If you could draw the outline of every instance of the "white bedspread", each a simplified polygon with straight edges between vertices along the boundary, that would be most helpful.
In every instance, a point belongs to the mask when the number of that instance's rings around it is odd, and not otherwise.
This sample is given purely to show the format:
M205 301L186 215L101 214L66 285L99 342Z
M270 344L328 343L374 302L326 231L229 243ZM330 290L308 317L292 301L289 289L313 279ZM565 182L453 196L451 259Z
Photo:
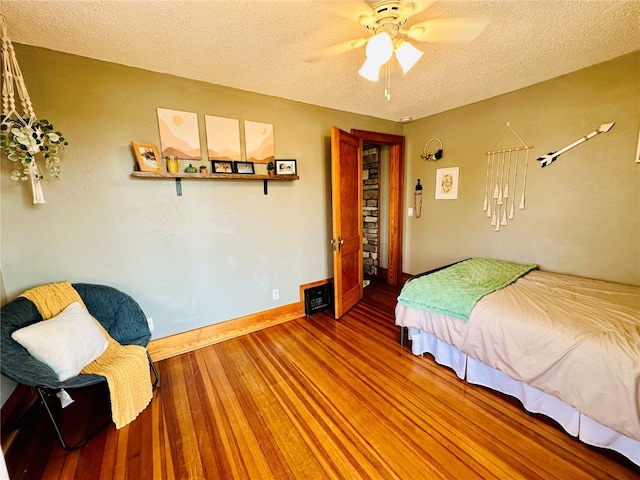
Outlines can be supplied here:
M396 308L396 325L415 327L433 334L470 356L518 380L556 397L598 422L624 435L640 441L640 287L533 270L509 286L484 297L476 304L467 322L428 312L420 311L398 304Z

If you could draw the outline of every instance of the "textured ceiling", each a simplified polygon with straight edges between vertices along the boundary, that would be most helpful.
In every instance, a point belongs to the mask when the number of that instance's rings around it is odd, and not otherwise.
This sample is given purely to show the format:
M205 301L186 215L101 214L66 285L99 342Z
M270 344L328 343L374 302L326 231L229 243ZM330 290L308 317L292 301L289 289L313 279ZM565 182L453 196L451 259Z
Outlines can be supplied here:
M337 43L369 35L368 31L355 20L364 2L350 1L108 1L82 0L70 1L0 0L0 11L6 18L9 36L13 42L27 44L298 101L395 121L408 117L416 119L508 92L640 49L640 0L582 1L511 1L438 1L408 20L408 25L436 18L453 17L476 17L488 19L489 25L477 39L467 44L413 43L426 53L407 75L403 75L396 62L391 65L391 101L384 99L384 82L370 82L356 74L365 58L364 47L317 62L304 61L307 57Z

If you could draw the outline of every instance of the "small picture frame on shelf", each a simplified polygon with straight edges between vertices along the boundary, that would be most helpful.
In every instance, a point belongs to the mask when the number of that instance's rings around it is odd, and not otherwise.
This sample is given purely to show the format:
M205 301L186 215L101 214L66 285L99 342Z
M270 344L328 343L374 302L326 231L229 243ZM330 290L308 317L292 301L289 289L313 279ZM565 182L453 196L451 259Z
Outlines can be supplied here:
M158 152L156 145L132 141L131 143L137 162L140 171L147 172L164 172L164 170Z
M297 167L295 159L287 159L279 160L275 159L275 171L276 175L297 175Z
M229 174L234 173L233 162L229 161L212 160L212 171L214 174L217 173Z
M235 172L239 174L254 174L255 172L254 167L254 163L252 162L235 161L234 164Z

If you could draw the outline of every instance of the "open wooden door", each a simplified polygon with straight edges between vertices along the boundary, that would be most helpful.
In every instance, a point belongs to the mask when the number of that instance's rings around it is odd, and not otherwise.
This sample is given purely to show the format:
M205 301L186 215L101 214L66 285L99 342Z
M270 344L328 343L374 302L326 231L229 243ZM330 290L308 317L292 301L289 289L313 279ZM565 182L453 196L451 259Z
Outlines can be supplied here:
M332 239L334 267L334 296L335 316L337 320L363 297L362 190L362 140L333 126L331 132L332 179L332 212L333 234Z

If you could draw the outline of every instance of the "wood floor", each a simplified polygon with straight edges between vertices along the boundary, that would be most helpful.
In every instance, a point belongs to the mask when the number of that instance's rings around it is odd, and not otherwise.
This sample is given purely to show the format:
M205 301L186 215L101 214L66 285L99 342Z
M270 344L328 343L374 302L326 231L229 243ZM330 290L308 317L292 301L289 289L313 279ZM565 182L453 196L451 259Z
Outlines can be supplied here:
M518 403L502 395L462 382L449 369L436 365L430 356L416 357L398 345L398 329L392 324L397 289L373 284L365 289L365 298L338 323L326 312L292 321L157 363L162 379L151 404L134 423L118 431L111 424L82 449L67 453L59 447L48 420L37 411L32 422L16 431L6 428L15 413L3 411L3 447L11 479L333 479L422 479L521 478L525 479L640 478L640 472L623 457L584 445L547 420L526 414ZM83 422L79 409L70 420ZM94 407L90 412L94 420L98 415Z

